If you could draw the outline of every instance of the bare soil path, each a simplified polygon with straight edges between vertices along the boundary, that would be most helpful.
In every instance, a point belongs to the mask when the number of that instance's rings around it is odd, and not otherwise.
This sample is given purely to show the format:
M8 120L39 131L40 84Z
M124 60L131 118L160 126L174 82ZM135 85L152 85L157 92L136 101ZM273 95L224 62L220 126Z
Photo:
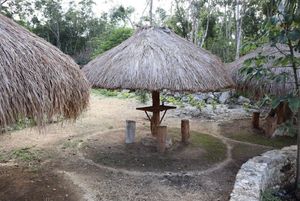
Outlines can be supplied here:
M224 133L230 133L248 124L248 120L226 121L226 125L231 124L224 129L220 122L195 119L190 119L191 130L207 134L217 139L225 145L224 158L213 163L207 167L198 170L164 171L141 171L134 169L116 167L99 163L86 156L83 151L87 146L114 143L121 140L122 135L115 135L111 133L123 133L126 119L131 119L136 121L139 129L145 129L148 125L148 121L142 112L134 110L141 105L134 99L106 98L92 95L89 110L79 119L74 123L60 123L48 125L41 133L34 128L30 128L0 135L0 201L27 200L33 201L52 200L58 201L63 200L77 201L81 200L94 201L110 200L115 201L143 201L177 201L182 200L191 201L195 200L204 201L223 201L228 200L234 182L235 176L241 164L250 158L272 148L268 146L257 145L228 138ZM175 117L169 118L163 123L173 128L179 128L181 119Z

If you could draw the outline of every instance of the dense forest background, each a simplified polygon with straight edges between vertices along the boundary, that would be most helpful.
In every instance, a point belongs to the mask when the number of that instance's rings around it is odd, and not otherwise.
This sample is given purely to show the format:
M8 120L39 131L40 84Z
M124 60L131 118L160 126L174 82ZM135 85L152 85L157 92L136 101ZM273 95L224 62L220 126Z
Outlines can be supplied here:
M0 11L7 16L13 18L18 22L36 34L50 42L75 59L78 64L85 64L97 55L115 46L130 37L136 27L141 26L149 25L149 16L147 11L138 22L133 22L131 17L135 10L131 7L118 6L98 16L93 11L93 6L95 6L95 1L91 0L72 1L67 8L64 8L62 0L0 0ZM156 26L165 26L170 28L178 34L194 43L198 46L209 50L220 57L225 62L230 62L242 55L254 49L261 44L268 42L265 29L266 23L274 14L276 2L272 0L173 0L171 15L160 7L153 11L153 21ZM149 11L149 4L150 0L145 1L145 10Z

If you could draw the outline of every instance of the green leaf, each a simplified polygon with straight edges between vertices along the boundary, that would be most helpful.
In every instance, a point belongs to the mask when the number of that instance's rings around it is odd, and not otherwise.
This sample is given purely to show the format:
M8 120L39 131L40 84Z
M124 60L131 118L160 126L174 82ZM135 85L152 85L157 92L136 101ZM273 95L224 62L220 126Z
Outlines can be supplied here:
M293 111L291 112L296 113L300 107L300 98L298 97L290 97L292 98L288 98L289 108Z
M273 109L277 108L279 105L284 99L280 97L278 98L276 98L272 100L272 104L271 105Z
M294 41L296 41L300 39L300 31L296 29L288 33L287 37L291 40Z

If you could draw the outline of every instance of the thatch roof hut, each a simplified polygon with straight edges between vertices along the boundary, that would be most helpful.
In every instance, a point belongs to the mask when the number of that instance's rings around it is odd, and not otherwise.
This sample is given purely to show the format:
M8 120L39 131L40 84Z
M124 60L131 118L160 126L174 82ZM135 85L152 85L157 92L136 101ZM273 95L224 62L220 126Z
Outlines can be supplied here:
M152 124L152 129L157 127L161 121L159 113L175 107L160 105L159 96L159 91L165 89L173 91L186 91L201 92L214 91L231 87L233 83L224 68L223 64L220 59L203 49L197 47L192 43L177 35L167 28L149 27L145 27L136 31L134 35L119 45L104 53L86 65L83 70L91 84L95 87L111 89L140 89L152 91L153 107L136 108L147 112L153 112L152 119L147 115ZM155 130L151 133L155 135Z
M260 98L266 94L271 95L283 96L295 91L295 81L293 71L290 63L285 66L278 66L275 61L280 58L290 54L289 47L286 45L280 44L276 44L276 47L267 44L241 57L235 61L226 65L227 69L229 70L236 85L237 90L248 93L249 95L253 95L257 98ZM278 75L284 73L288 78L284 81L278 82L275 80L270 80L263 77L259 79L254 78L249 80L246 75L241 74L240 69L243 68L245 61L255 58L260 55L267 58L267 62L261 67L269 69L273 74ZM265 129L267 135L271 136L274 132L277 127L277 125L282 123L291 118L292 112L288 106L288 104L281 102L277 108L271 110L266 118ZM296 53L296 57L300 57L300 53ZM298 71L298 75L300 78L300 71ZM257 122L260 119L256 119Z
M267 44L243 56L231 63L226 64L226 67L229 71L235 83L238 90L246 92L254 95L259 97L265 94L280 95L285 95L290 92L294 91L295 87L292 67L285 67L279 66L275 64L276 59L284 56L284 54L290 54L288 45L278 44L274 47L269 44ZM274 80L269 80L262 78L258 80L254 78L250 80L245 78L247 77L239 72L241 68L243 68L245 61L256 57L260 55L268 58L268 62L262 67L270 69L273 73L278 75L284 72L288 77L285 82L278 82ZM298 75L300 78L300 71L298 71ZM300 54L296 54L299 58ZM290 66L290 64L287 65Z
M83 110L87 106L89 97L89 85L84 76L81 72L78 65L68 56L64 54L58 49L39 37L33 34L16 23L4 16L0 14L0 89L1 93L0 100L0 127L4 127L17 121L25 117L32 118L38 125L42 125L46 120L54 116L61 116L65 118L76 118Z
M198 48L192 43L182 38L166 28L159 28L150 27L138 29L134 35L116 47L104 53L84 66L83 70L91 84L95 87L111 89L143 89L151 91L159 91L163 89L168 89L174 91L188 91L199 92L214 91L226 88L232 86L232 81L227 75L223 65L219 58L204 49Z

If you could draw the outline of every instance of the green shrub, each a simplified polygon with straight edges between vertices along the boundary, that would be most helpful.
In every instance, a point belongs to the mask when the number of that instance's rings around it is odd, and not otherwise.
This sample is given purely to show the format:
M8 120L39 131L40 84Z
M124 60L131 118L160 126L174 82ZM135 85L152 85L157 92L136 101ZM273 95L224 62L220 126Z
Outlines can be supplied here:
M149 100L149 96L147 92L142 90L140 90L136 92L137 98L137 100L143 104L147 103Z
M118 91L114 90L100 89L92 89L92 93L98 95L110 97L113 97L118 95Z
M263 192L262 193L262 197L261 201L281 201L281 199L275 196L274 193L275 191L271 189L269 189Z

